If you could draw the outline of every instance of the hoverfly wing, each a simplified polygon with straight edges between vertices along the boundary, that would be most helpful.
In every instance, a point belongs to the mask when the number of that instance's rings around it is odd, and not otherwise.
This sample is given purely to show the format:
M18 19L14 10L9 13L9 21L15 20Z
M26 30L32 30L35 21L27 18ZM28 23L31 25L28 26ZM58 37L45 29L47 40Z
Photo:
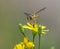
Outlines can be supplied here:
M46 9L46 7L45 7L41 9L34 14L36 14Z
M25 15L28 16L31 14L24 12Z
M23 13L27 16L27 20L29 20L30 17L29 17L31 14L25 12Z

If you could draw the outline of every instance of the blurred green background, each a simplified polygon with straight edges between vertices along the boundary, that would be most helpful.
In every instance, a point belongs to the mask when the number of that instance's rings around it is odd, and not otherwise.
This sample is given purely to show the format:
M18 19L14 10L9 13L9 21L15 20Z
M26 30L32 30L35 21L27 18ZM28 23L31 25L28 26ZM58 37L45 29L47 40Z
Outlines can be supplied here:
M0 0L0 49L13 49L14 46L18 43L23 40L23 35L19 32L18 25L20 23L25 24L26 22L26 15L25 17L24 12L28 12L32 13L35 12L44 7L47 7L47 9L39 13L40 16L37 21L40 23L42 23L47 26L47 27L50 31L46 34L41 37L41 49L51 49L49 48L54 47L56 49L60 49L60 0ZM36 38L35 42L36 46L38 46L38 36L36 36L35 40ZM31 39L32 37L31 33L29 34L30 33L26 33L31 41L33 40ZM36 47L34 48L38 49L38 47Z

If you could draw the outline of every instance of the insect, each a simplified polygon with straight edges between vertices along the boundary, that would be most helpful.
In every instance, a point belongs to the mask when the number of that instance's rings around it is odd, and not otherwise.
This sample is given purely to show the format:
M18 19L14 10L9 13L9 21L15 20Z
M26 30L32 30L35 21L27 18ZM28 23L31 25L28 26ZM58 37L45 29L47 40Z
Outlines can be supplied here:
M34 21L40 16L37 14L45 9L47 8L45 7L36 12L32 14L24 12L24 13L27 17L27 20L32 21Z

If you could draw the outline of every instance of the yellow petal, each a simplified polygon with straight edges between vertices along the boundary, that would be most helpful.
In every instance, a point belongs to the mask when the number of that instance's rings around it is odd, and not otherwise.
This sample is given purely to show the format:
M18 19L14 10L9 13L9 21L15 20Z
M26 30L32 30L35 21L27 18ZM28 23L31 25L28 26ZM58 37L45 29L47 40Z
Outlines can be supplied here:
M45 32L42 32L42 34L45 34Z
M24 37L24 44L26 45L28 42L28 38L26 37Z
M33 48L34 46L33 42L28 42L26 46L29 48Z
M13 48L16 49L24 49L25 45L22 43L18 44Z
M41 30L44 32L48 32L50 30Z
M38 32L38 28L34 28L32 29L36 32Z
M42 34L44 34L50 30L42 30Z
M38 32L38 25L36 24L34 24L33 30L36 32Z
M26 25L24 25L23 28L26 28L32 30L33 28Z
M37 25L37 24L35 24L34 26L36 29Z
M47 27L45 26L40 26L43 28L41 29L45 29Z
M34 27L29 23L27 21L27 25L30 27Z
M32 30L36 32L38 32L38 25L36 24L32 25L29 23L26 24L28 25L24 25L23 28L26 28Z

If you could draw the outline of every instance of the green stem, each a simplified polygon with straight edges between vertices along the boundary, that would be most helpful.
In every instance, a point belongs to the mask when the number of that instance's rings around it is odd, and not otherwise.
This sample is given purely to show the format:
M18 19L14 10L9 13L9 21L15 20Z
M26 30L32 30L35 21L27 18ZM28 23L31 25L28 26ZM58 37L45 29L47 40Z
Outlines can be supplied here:
M23 33L25 32L22 32L23 36L25 37L27 36Z
M40 49L40 33L39 36L39 45L38 49Z
M33 43L34 41L35 36L33 34Z
M34 42L35 34L34 36L33 34L33 44ZM35 49L35 48L36 47L32 48Z

